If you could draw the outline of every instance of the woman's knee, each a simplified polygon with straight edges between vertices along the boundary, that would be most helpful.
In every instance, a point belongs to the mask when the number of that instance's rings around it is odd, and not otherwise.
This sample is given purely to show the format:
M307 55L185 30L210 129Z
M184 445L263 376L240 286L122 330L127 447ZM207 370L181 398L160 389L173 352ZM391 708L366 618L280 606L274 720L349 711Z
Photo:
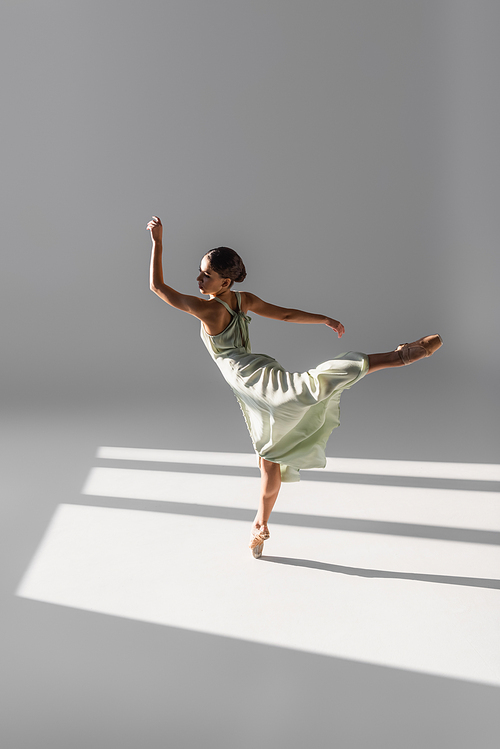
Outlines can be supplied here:
M269 475L273 475L280 471L280 464L268 460L264 458L260 457L259 460L261 470L265 473Z
M270 461L265 461L262 458L261 467L261 492L264 498L270 498L276 496L281 486L281 477L280 464L274 463Z

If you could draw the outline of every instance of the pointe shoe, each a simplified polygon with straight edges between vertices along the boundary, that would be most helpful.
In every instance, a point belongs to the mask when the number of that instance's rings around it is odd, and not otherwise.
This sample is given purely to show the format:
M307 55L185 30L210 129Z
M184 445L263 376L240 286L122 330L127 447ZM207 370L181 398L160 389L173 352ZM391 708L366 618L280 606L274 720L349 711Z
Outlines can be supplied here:
M261 543L253 548L252 551L253 556L255 559L259 559L262 555L263 551L264 543Z
M270 533L267 526L262 526L259 529L255 528L251 535L249 547L252 551L254 558L259 558L262 556L264 541L270 538Z
M443 342L440 335L436 334L430 336L424 337L412 343L407 343L399 345L396 349L404 365L407 365L426 357L430 356L442 346Z

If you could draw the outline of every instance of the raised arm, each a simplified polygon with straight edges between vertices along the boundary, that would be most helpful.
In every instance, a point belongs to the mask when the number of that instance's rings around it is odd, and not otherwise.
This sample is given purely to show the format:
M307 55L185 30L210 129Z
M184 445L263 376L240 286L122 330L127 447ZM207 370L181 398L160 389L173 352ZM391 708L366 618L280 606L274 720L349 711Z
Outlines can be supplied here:
M338 333L338 337L341 338L345 330L343 325L338 321L323 315L305 312L300 310L281 307L265 302L253 294L246 292L246 297L248 310L254 312L259 315L273 319L297 323L310 324L324 324L331 328Z
M163 229L161 221L156 215L152 219L148 224L146 228L150 231L152 242L152 250L150 268L150 287L153 292L169 305L193 315L200 319L205 320L207 316L206 301L194 296L183 294L168 286L164 282L163 276L162 255L163 250L162 243L162 235Z

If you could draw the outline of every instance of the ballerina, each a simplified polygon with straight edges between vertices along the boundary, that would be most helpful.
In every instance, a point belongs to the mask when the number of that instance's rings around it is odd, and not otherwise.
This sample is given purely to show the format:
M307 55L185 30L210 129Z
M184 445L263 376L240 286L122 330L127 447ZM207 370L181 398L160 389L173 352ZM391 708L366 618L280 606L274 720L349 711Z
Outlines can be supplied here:
M249 548L256 559L262 555L264 543L270 536L268 522L283 482L298 481L300 469L325 467L326 463L325 450L327 441L333 429L339 425L340 394L367 374L384 369L407 365L432 355L443 343L439 335L428 336L411 343L401 344L393 351L368 355L360 352L350 352L339 355L303 373L289 373L272 357L251 352L248 330L250 319L248 312L273 319L298 323L325 324L341 338L345 331L342 323L330 317L269 304L250 292L236 292L232 290L233 283L245 280L246 272L242 259L234 250L226 247L214 248L202 258L197 279L199 291L209 299L180 293L164 283L162 264L162 222L156 215L146 226L152 236L152 250L150 273L150 289L167 303L201 320L201 338L238 400L259 461L261 476L261 489L258 510L252 526Z

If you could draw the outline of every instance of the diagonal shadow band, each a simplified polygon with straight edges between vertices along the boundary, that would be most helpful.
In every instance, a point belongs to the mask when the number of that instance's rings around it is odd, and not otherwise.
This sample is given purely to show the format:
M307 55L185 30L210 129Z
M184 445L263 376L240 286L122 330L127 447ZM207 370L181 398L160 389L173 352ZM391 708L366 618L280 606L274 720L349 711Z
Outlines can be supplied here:
M272 524L345 531L441 540L492 545L500 545L500 532L493 531L425 525L397 522L286 513L274 511L272 515ZM165 501L154 503L148 500L126 499L114 499L86 494L79 504L142 510L150 512L168 513L253 522L255 511L243 508L196 504Z
M340 483L406 487L429 488L470 491L500 492L500 485L499 481L488 481L469 479L455 479L418 476L413 477L332 472L319 470L304 470L301 474L301 481L317 481L335 484ZM256 467L225 466L221 465L175 463L161 464L149 461L134 461L132 465L129 461L100 458L96 461L98 466L116 468L130 467L134 469L143 469L161 472L181 472L252 477L260 478L260 470Z
M370 578L378 578L410 580L442 584L466 586L493 589L500 589L500 580L494 579L473 578L438 575L369 569L350 567L304 559L268 556L263 555L259 561L310 568L340 574Z

